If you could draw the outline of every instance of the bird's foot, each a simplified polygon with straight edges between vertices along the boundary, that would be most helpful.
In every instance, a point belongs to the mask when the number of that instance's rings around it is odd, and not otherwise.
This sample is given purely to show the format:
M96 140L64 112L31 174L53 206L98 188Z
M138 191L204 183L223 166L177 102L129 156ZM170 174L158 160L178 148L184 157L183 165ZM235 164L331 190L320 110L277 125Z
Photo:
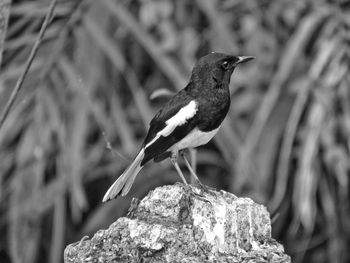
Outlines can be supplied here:
M195 198L204 202L211 203L206 197L203 193L205 192L201 189L197 187L195 187L191 185L188 184L183 186L186 193L187 193Z
M215 188L208 186L204 184L199 181L196 181L194 184L195 187L199 189L200 189L201 192L206 192L208 193L218 191Z

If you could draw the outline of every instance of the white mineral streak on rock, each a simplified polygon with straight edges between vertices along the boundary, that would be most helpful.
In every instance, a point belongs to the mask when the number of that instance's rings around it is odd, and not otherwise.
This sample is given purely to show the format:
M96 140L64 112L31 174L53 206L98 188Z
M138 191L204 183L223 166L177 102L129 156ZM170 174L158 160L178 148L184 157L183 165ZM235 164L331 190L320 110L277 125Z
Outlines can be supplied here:
M235 203L233 207L234 207L234 208L233 212L234 210L233 218L234 222L233 224L233 228L232 230L234 234L236 242L235 243L235 249L238 250L240 249L239 244L239 239L238 226L237 221L238 223L238 213L236 211L237 203L239 202Z
M247 213L248 211L249 225L249 235L250 241L253 241L254 239L253 230L252 215L251 216L252 212L252 208L250 206L248 210Z
M220 205L218 204L213 207L214 209L216 223L213 230L218 240L219 244L218 245L220 253L225 251L225 222L227 206L225 205Z
M130 237L132 238L143 247L148 249L159 250L163 247L163 244L160 239L161 235L163 231L163 226L158 224L156 224L150 225L144 222L136 220L129 220L128 224L130 233Z
M255 208L251 206L250 206L248 210L249 224L249 228L250 244L252 245L252 249L255 250L260 250L259 244L258 244L254 238L254 231L253 233L254 228L252 216L252 210Z
M213 244L213 250L221 252L226 252L228 248L228 244L226 244L225 239L225 234L227 230L225 225L227 212L229 209L226 202L220 198L215 197L207 196L207 200L211 202L209 203L199 200L195 202L193 211L195 211L192 216L193 218L193 225L200 228L203 232L203 239L207 242Z
M193 216L193 225L202 229L204 235L202 236L204 237L206 242L211 243L215 240L215 235L213 231L212 232L211 216L206 215L206 212L209 212L207 207L204 203L204 201L197 201L194 203Z
M128 220L128 225L130 233L130 237L133 238L139 235L138 227L137 229L138 224L137 220L129 220L128 218L127 222Z

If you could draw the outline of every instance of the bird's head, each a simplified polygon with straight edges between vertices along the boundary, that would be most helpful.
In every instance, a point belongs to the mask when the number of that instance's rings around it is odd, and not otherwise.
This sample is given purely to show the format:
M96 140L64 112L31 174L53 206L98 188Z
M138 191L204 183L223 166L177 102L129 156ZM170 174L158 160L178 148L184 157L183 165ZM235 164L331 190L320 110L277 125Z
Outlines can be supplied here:
M234 56L221 53L213 52L201 58L194 67L192 73L192 80L198 83L201 82L209 83L226 84L228 85L230 81L230 78L236 66L240 64L248 61L254 59L254 57L248 56Z

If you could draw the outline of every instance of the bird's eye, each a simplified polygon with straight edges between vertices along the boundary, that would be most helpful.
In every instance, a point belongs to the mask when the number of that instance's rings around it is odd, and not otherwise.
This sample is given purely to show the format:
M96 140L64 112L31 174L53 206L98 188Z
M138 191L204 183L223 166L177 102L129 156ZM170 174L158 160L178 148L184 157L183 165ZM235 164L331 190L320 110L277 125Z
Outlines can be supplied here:
M228 68L229 64L229 62L228 61L224 61L222 64L223 68L226 69Z

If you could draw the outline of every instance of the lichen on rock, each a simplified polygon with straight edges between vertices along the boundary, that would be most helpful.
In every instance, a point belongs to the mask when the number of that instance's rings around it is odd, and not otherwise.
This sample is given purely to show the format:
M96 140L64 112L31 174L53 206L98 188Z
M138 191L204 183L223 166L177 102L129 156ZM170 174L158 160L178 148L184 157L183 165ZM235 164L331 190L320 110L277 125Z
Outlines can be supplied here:
M271 238L271 224L269 214L264 206L254 203L250 198L239 198L224 191L203 191L192 186L186 187L180 183L175 185L159 187L152 191L139 202L135 202L127 217L120 218L107 229L98 231L91 239L85 239L67 246L64 257L66 262L182 262L290 262L290 258L284 252L283 246Z

